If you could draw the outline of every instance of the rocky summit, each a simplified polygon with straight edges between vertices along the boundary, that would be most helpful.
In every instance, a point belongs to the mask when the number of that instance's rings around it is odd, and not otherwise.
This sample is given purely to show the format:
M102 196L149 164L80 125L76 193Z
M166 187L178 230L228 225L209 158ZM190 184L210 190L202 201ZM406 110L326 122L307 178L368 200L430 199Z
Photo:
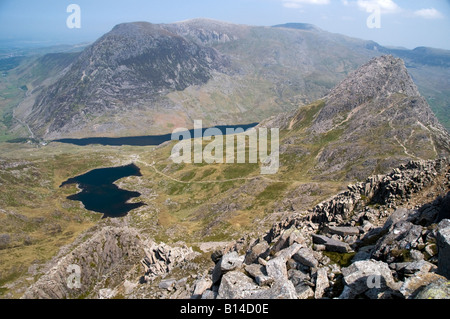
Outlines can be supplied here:
M449 155L450 143L450 135L437 119L426 101L420 94L403 61L391 55L387 55L372 59L350 75L333 89L327 96L307 106L301 107L295 112L276 116L261 124L263 125L284 128L287 133L282 142L280 153L287 157L294 157L312 166L309 171L314 179L363 179L377 171L385 173L385 170L399 165L407 159L431 159Z

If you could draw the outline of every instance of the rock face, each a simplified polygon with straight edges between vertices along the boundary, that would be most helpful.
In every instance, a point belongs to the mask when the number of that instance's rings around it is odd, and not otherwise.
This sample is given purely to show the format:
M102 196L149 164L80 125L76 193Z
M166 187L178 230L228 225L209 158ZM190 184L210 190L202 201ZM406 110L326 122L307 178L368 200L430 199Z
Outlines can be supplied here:
M58 132L75 129L74 124L83 125L89 116L100 116L106 112L112 114L135 107L154 104L165 94L172 91L180 91L191 85L205 84L215 71L223 71L230 62L213 48L203 46L164 29L160 26L149 23L139 22L118 25L85 50L70 67L66 74L56 83L41 94L33 107L29 120L34 130L42 133L44 126L48 132Z
M136 229L121 225L98 225L79 238L76 242L62 249L59 254L46 266L40 279L26 291L22 298L27 299L60 299L84 297L99 298L113 298L117 292L117 287L123 285L126 291L131 292L138 284L130 282L124 278L133 278L133 268L142 263L145 269L144 280L152 280L168 273L178 264L197 256L190 247L171 247L163 243L158 245L152 241L142 237ZM169 280L161 283L163 289L168 289L176 285L177 281ZM84 236L89 237L87 240L83 240Z
M388 265L383 262L371 260L364 261L357 261L347 268L342 269L343 279L346 286L340 298L352 299L359 295L364 294L372 298L377 297L382 293L390 289L394 291L399 289L399 285L395 283L394 279Z
M151 242L144 247L145 257L141 261L141 263L144 267L145 271L144 280L149 281L154 279L159 276L169 273L176 265L186 260L193 259L196 255L191 248L186 246L178 247L171 247L163 243L159 244Z
M91 291L95 285L101 282L104 276L121 280L119 276L123 276L122 272L126 272L127 268L141 258L144 244L142 240L134 229L123 227L105 227L86 241L78 246L72 251L59 258L45 273L33 286L28 289L22 298L29 299L54 299L75 298ZM69 284L71 277L73 266L79 267L79 286Z

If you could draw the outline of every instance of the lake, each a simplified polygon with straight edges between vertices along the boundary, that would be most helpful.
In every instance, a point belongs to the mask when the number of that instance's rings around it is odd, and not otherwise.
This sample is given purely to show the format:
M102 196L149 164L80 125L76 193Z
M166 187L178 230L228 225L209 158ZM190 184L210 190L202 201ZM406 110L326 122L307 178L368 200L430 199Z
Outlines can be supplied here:
M112 146L156 146L171 140L172 134L167 134L163 135L155 135L143 136L123 137L114 138L102 137L96 137L76 139L62 139L52 140L55 142L78 145L79 146L95 145ZM223 135L226 135L226 129L234 129L241 128L245 130L249 129L258 125L258 123L251 123L253 124L237 125L216 126L220 131L221 129ZM192 137L194 134L195 130L193 129L189 131ZM202 134L209 128L202 128Z
M142 176L138 167L134 164L130 164L125 166L95 169L82 175L71 178L61 184L60 188L71 184L77 184L81 191L77 194L67 197L68 199L76 201L81 201L86 209L103 214L103 218L109 217L114 218L126 216L132 210L145 205L144 203L127 203L130 199L140 197L140 193L121 189L113 183L120 179L131 176Z

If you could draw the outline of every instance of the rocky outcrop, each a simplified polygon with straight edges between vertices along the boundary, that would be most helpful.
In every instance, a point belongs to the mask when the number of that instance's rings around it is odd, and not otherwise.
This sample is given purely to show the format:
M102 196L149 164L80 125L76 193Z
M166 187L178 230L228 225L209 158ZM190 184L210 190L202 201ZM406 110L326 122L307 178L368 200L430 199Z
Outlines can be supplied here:
M450 165L446 159L426 162L411 162L398 168L388 175L369 178L367 182L348 186L349 190L317 206L309 212L296 214L277 224L264 236L250 242L246 249L238 249L237 244L217 263L213 273L218 269L224 260L232 268L221 277L215 276L211 287L203 293L210 296L217 290L219 298L256 298L261 297L303 299L339 298L343 299L366 298L375 299L420 298L449 298L448 290L444 284L449 261L447 253L450 220L445 219L447 201L450 194ZM444 194L432 202L426 202L411 208L392 208L412 202L418 203L438 191Z
M58 255L41 270L41 278L27 290L22 298L27 299L48 299L85 298L113 298L120 289L127 294L132 292L138 285L167 275L177 265L193 258L197 255L192 249L182 245L172 247L163 243L158 244L142 236L137 229L121 224L120 221L111 220L102 222L83 234L72 244L62 248ZM138 282L136 276L136 266L141 264L145 271ZM183 283L176 281L164 283L170 286Z
M197 255L191 248L185 245L172 247L164 243L157 244L153 242L150 242L144 247L145 257L140 261L144 268L145 273L143 277L143 281L150 281L160 276L171 272L173 267L184 261L192 259Z
M27 290L23 297L25 299L55 299L76 298L83 295L87 295L95 290L95 286L100 284L106 276L113 280L120 280L125 272L142 257L144 242L136 230L128 227L120 227L109 226L98 229L88 239L81 243L75 243L73 251L68 247L62 250L59 257L54 262L49 264L42 277L33 285Z

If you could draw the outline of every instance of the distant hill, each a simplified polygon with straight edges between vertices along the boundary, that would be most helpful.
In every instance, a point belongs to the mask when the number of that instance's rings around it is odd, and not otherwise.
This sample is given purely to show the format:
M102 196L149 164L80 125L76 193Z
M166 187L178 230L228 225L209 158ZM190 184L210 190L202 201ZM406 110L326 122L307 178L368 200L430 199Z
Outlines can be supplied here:
M171 132L174 127L191 127L194 119L203 119L206 126L257 122L274 115L295 110L324 96L350 73L374 57L384 54L392 54L403 59L417 86L445 127L450 128L449 102L450 90L449 51L424 48L409 50L386 48L372 41L361 40L327 32L309 24L291 23L269 27L246 26L205 19L195 19L177 23L157 25L145 22L120 24L84 50L70 65L58 74L58 81L43 81L37 90L32 91L26 102L18 106L16 113L38 136L49 138L159 134Z

